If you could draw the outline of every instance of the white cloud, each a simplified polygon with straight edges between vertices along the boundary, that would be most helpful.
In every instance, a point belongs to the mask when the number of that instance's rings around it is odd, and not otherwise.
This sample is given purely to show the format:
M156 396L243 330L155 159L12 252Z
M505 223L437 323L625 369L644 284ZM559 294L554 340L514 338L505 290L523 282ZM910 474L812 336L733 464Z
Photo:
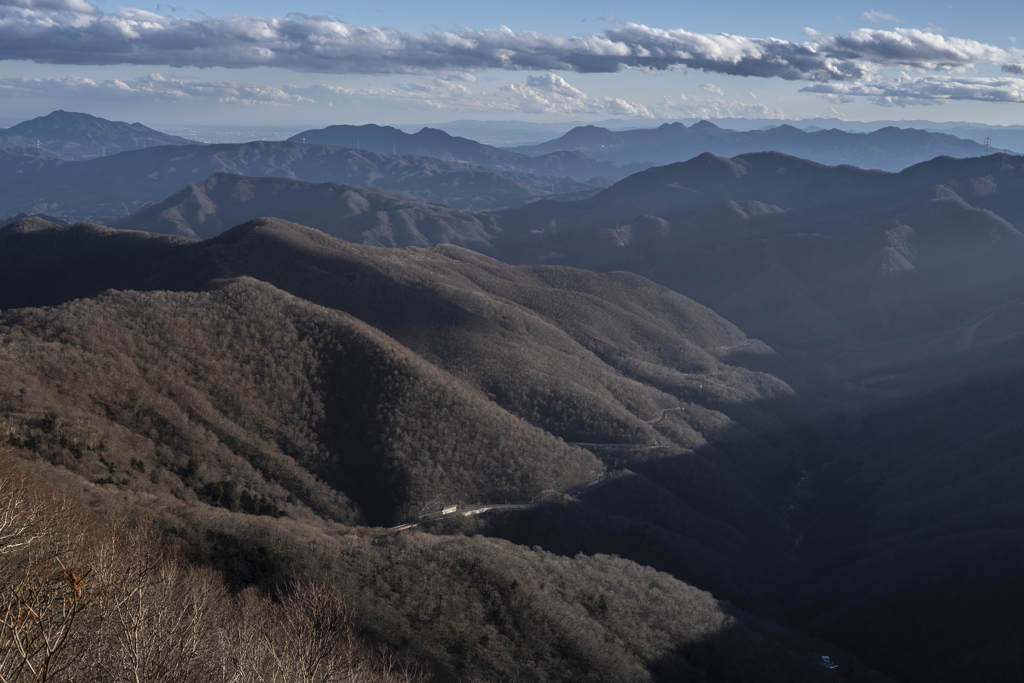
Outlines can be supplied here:
M719 87L712 84L706 84L708 83L699 85L700 88L709 93L720 96L724 96L724 91Z
M936 76L912 77L904 75L899 78L886 82L859 84L835 83L811 84L801 91L821 94L835 101L850 101L855 97L866 97L883 106L904 106L914 104L941 104L963 100L1019 103L1024 102L1024 80L1011 78L977 78Z
M592 97L572 86L561 77L555 74L549 73L542 76L529 76L525 84L513 84L503 87L502 91L509 96L516 110L524 113L541 114L576 114L601 113L618 116L650 118L654 115L642 104L609 97L601 98Z
M102 99L128 99L136 101L167 102L206 101L221 103L260 104L291 104L310 103L314 101L292 88L292 93L283 88L239 83L192 80L165 77L159 74L151 74L144 77L126 81L115 79L100 81L78 77L32 79L16 78L0 79L0 98L44 97L57 99L71 96Z
M818 46L836 58L854 60L860 63L877 67L911 67L927 70L947 70L982 64L1004 64L1024 56L1024 52L1017 50L1010 51L976 41L957 38L947 38L941 35L916 29L897 29L890 31L871 29L860 29L845 35L820 36L815 39Z
M696 100L680 94L679 98L663 97L658 107L659 113L668 118L672 117L705 119L742 118L785 119L790 118L781 109L773 109L763 104L723 100Z
M871 10L863 13L863 17L872 23L893 22L899 21L895 16L873 10Z
M32 79L22 78L0 78L0 99L63 99L111 101L256 105L389 106L403 110L476 111L573 114L597 114L609 116L650 118L653 114L643 104L610 97L593 97L574 87L557 75L529 76L526 83L509 85L491 92L475 92L462 83L440 78L389 83L382 87L352 88L323 84L307 86L288 84L269 86L237 82L188 79L152 73L144 77L127 80L95 80L77 77Z

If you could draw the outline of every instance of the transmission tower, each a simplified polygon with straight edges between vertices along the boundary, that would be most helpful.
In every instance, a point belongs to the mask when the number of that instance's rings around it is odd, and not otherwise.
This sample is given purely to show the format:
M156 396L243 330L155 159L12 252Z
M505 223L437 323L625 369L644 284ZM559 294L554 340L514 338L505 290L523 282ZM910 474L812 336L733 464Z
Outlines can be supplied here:
M985 150L984 151L985 155L989 155L991 152L991 138L985 136L984 141Z

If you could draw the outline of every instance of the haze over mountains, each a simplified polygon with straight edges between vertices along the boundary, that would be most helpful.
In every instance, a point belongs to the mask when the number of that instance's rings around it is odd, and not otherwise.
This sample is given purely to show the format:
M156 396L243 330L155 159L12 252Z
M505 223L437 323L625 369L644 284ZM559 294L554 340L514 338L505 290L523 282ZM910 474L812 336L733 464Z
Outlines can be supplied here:
M772 151L791 155L829 165L851 165L863 168L896 171L941 155L961 158L979 156L985 152L984 145L948 134L890 127L867 133L851 133L836 129L808 132L790 125L781 125L765 130L735 131L721 128L707 121L701 121L688 127L678 122L662 124L659 128L614 131L594 126L577 127L560 137L538 145L512 148L518 152L530 155L545 155L560 150L577 150L598 161L616 161L622 164L645 162L662 165L686 160L706 152L726 157L755 152Z
M112 223L217 172L380 187L465 211L516 207L546 197L565 199L586 197L615 179L652 163L678 162L710 150L731 155L770 148L786 150L790 140L799 156L825 162L898 168L943 153L959 156L981 153L979 145L947 136L908 130L884 130L865 136L829 131L814 135L787 128L741 133L721 130L706 121L687 128L677 123L650 130L613 132L603 129L579 128L546 145L554 151L531 157L427 129L413 135L385 126L338 126L302 133L292 139L324 140L332 146L282 142L258 142L177 149L167 143L186 143L182 138L139 141L133 126L78 114L55 113L18 126L48 125L58 131L59 144L93 148L99 139L128 148L162 143L164 147L140 149L126 156L69 163L61 158L47 158L45 149L4 150L0 170L5 192L0 193L0 216L42 213L70 221L86 219ZM592 151L597 161L574 149L583 145ZM631 157L626 163L608 159L621 153ZM378 148L376 154L369 150L351 149L352 145Z
M1 215L45 213L69 220L90 219L108 223L123 218L151 202L162 201L188 184L221 172L252 176L275 176L317 182L343 182L356 185L380 187L459 209L487 209L520 205L553 194L597 191L601 187L567 178L502 172L432 158L395 155L323 145L307 145L289 142L254 142L250 143L179 147L163 146L78 162L15 156L0 168L0 182L5 183L0 205Z
M389 126L370 125L361 126L337 125L322 129L308 130L290 137L289 141L334 145L352 148L371 149L376 151L427 156L456 161L461 161L506 171L558 176L570 176L583 180L600 176L617 180L648 167L650 163L634 163L623 166L616 161L596 161L575 150L555 150L546 154L531 156L479 143L465 138L452 136L441 130L426 127L412 135Z

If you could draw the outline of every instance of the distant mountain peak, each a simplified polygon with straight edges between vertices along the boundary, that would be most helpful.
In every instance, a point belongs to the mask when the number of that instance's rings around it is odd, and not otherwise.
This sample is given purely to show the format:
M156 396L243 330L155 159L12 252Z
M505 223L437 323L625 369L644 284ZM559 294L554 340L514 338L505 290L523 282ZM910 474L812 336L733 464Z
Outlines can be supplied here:
M721 128L707 120L701 120L690 127L690 131L711 130L722 130Z
M122 121L112 121L85 113L56 110L49 114L25 121L0 132L0 147L13 148L35 148L46 149L66 159L79 160L112 155L120 152L164 145L183 145L196 144L195 141L157 131L139 123L130 124Z

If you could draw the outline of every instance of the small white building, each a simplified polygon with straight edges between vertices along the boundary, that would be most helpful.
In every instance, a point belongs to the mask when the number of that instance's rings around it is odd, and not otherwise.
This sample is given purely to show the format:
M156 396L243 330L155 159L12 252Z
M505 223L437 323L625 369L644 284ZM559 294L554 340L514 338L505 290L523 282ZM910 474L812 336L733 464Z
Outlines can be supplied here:
M455 504L444 507L442 510L442 514L445 515L451 514L456 512L458 508L458 504Z

